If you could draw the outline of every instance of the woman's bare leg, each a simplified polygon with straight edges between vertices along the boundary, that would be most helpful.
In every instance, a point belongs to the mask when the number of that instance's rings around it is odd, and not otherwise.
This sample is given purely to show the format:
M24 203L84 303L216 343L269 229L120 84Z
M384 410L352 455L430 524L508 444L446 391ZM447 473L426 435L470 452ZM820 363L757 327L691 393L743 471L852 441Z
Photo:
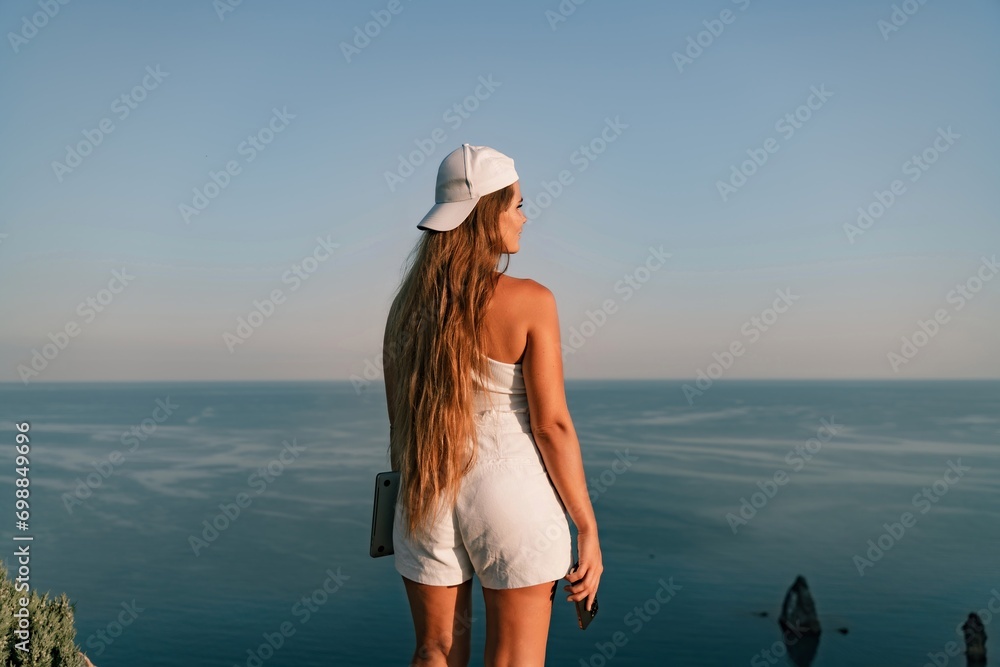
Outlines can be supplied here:
M487 620L485 658L485 667L544 667L545 654L554 596L558 580L533 586L511 589L490 589L483 587Z
M467 667L471 653L471 600L472 580L451 586L439 586L422 584L403 577L414 623L416 646L411 665L423 667Z

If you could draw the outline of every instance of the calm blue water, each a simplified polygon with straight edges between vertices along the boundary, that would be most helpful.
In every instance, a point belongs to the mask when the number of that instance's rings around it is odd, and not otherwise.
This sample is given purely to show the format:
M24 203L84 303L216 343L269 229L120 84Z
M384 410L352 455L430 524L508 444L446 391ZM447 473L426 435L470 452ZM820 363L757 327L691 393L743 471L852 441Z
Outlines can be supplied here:
M955 627L971 611L1000 605L1000 382L721 382L689 406L676 382L567 382L567 394L592 485L606 568L600 590L600 614L585 633L576 628L573 605L557 597L546 664L555 666L602 665L615 642L613 665L788 665L772 653L780 636L774 620L786 589L798 573L808 578L825 629L814 666L922 666L956 639ZM387 418L382 384L358 394L349 383L0 385L0 438L12 443L15 420L32 422L32 584L41 591L66 592L76 605L77 640L99 667L245 665L269 633L288 634L263 666L406 665L412 646L412 625L402 583L390 558L372 559L367 555L374 475L386 467ZM227 503L237 508L244 505L227 527L195 549L190 541ZM473 662L481 665L485 616L478 583L474 589ZM856 561L879 537L889 548L860 575ZM984 614L994 656L1000 652L1000 614ZM743 497L756 513L734 531L725 515L738 515ZM12 489L13 448L4 445L3 488ZM912 517L898 539L882 534L907 511ZM653 596L670 579L680 589L662 606ZM70 504L79 482L93 473L89 497ZM9 546L12 520L5 520L2 537ZM611 465L627 452L631 466ZM10 570L11 545L0 555ZM156 401L175 405L167 415Z

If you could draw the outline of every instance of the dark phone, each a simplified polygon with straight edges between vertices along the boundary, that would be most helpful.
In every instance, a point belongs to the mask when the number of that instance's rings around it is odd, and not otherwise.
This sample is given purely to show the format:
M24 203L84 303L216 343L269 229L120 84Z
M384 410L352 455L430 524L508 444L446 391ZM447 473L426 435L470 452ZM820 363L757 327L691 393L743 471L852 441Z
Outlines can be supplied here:
M575 603L579 627L583 630L587 628L592 620L596 616L598 609L598 603L596 595L593 604L589 613L586 609L586 603L587 599L582 600Z
M582 600L575 601L578 624L581 630L585 630L589 625L598 612L598 600L595 595L590 611L587 611L586 604L589 597ZM573 565L572 571L576 571L579 566L578 562Z

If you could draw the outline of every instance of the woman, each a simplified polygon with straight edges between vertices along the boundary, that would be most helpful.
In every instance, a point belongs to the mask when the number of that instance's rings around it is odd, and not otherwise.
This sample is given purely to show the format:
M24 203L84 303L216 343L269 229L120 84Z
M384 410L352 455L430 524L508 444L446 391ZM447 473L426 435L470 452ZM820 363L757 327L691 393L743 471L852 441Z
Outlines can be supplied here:
M470 657L471 575L480 577L486 610L486 667L543 667L554 594L559 580L567 578L567 601L585 600L589 611L603 571L596 521L587 490L580 448L565 399L557 308L551 291L533 280L512 278L497 270L500 256L518 252L524 217L518 177L511 159L489 147L464 144L445 158L438 171L435 205L417 226L425 231L410 257L415 257L390 306L382 354L390 425L390 464L401 473L393 533L395 567L402 576L413 616L416 642L412 665L465 666ZM567 510L577 529L578 568L574 571Z

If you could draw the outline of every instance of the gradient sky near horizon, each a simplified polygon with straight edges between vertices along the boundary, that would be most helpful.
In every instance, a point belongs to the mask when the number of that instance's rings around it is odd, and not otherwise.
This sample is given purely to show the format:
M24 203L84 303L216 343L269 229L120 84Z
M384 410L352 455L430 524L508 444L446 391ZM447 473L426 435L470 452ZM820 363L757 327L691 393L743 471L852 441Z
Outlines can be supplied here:
M735 343L744 345L724 378L1000 378L1000 278L987 262L1000 254L998 198L1000 175L1000 5L986 0L813 3L751 0L699 2L584 2L556 23L560 2L243 2L222 12L223 2L70 2L45 18L42 1L12 0L0 6L0 69L5 95L0 126L0 381L22 382L19 367L43 366L29 381L335 379L374 377L388 305L419 231L414 226L432 204L437 165L462 142L492 146L514 158L530 219L507 273L547 285L558 298L566 378L694 378ZM286 297L243 343L228 346L223 336L276 288ZM230 162L240 169L187 221L181 211ZM314 254L320 238L337 247L297 283L285 272ZM866 229L849 236L860 207L877 209L898 178L898 195ZM751 322L771 308L779 289L799 297L764 330ZM753 154L767 159L724 197L718 187ZM386 25L346 56L343 48L380 17ZM915 354L893 370L889 358L916 335ZM245 142L271 123L280 128L252 151ZM115 270L134 276L118 293L106 292ZM647 273L652 247L671 255ZM67 170L67 146L89 153ZM402 160L420 163L389 185ZM631 292L620 287L626 275L641 280ZM911 159L924 153L934 162L918 168ZM422 142L431 155L410 161ZM68 325L77 333L56 347Z

